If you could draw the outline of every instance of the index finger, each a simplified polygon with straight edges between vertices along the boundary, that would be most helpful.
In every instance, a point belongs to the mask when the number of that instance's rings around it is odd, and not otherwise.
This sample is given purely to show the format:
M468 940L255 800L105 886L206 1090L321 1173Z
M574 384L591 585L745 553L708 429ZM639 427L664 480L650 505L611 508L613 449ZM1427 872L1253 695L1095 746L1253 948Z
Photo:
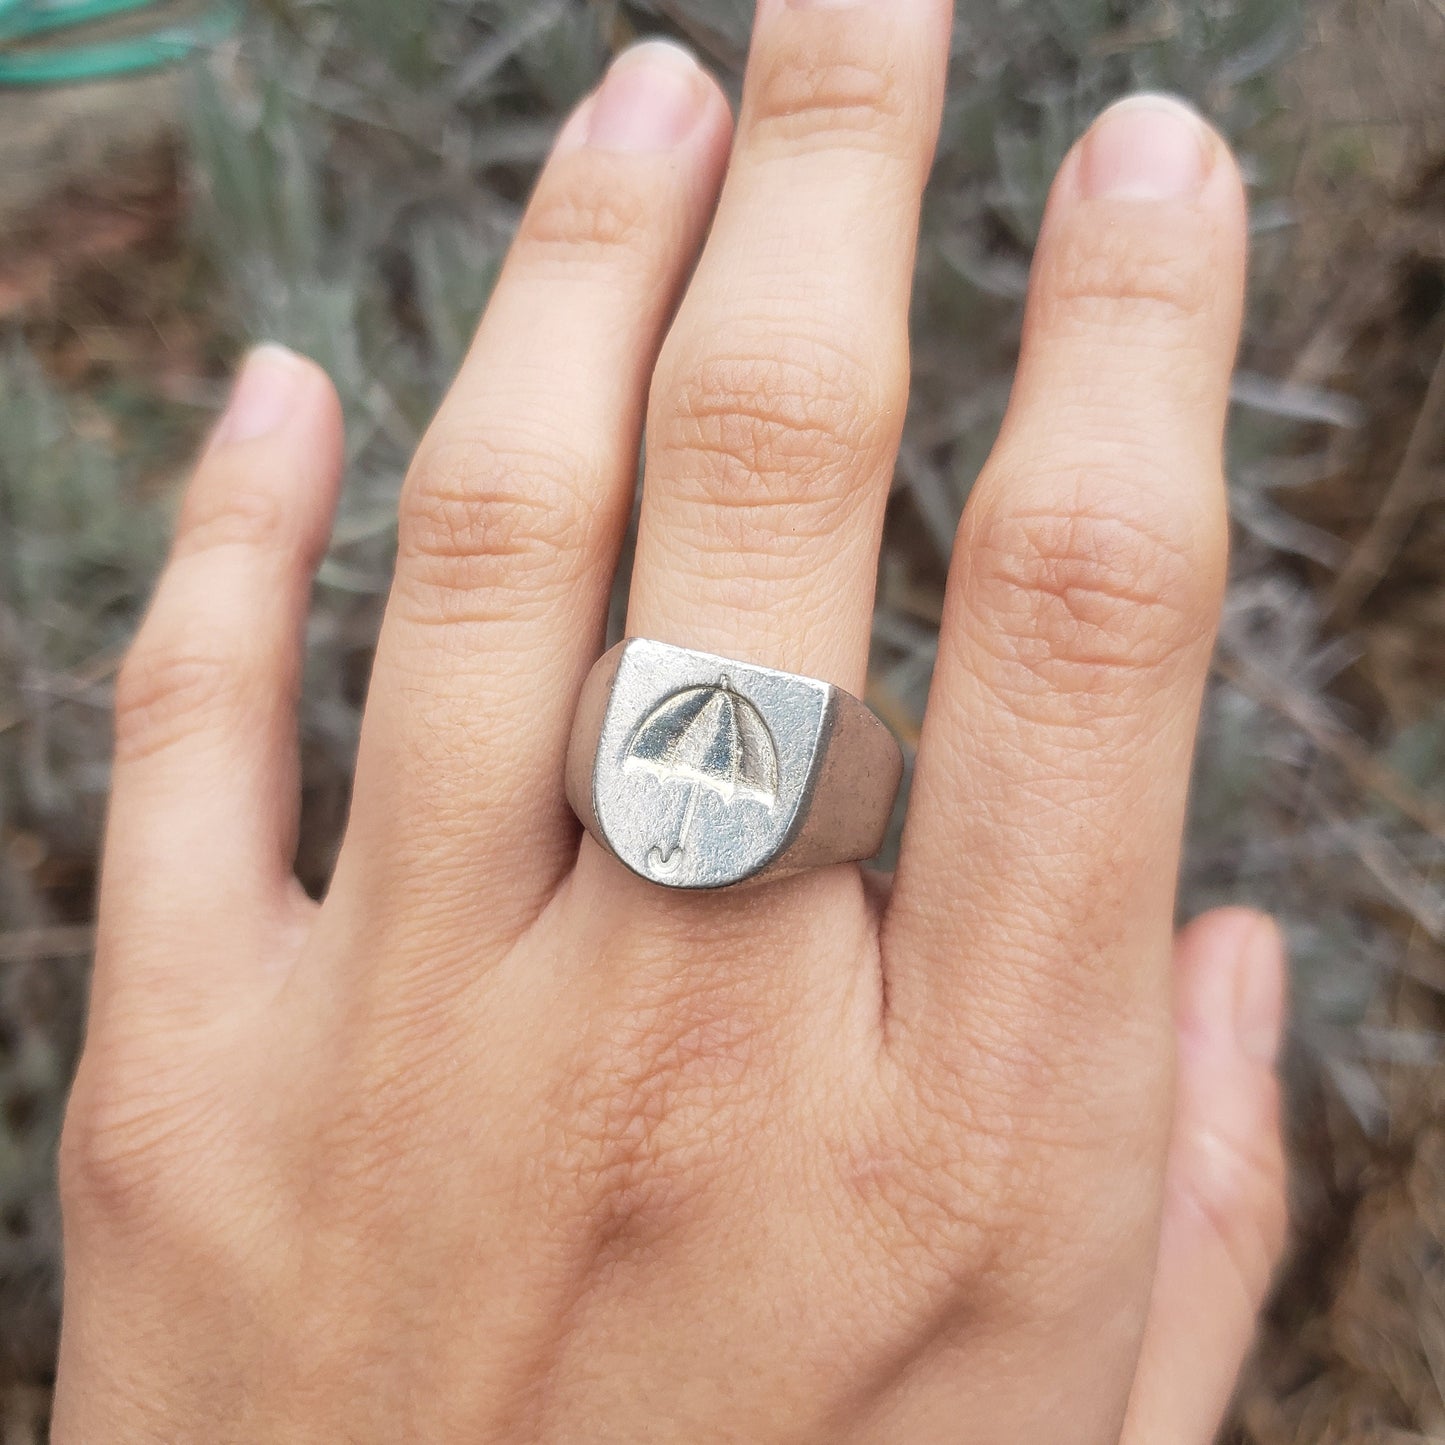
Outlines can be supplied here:
M398 894L452 917L470 947L479 917L496 936L526 927L576 858L576 825L564 799L563 767L572 712L582 680L602 648L608 599L635 484L643 405L663 331L711 214L728 149L732 118L718 85L679 47L652 41L623 54L565 130L538 184L469 354L414 462L401 502L396 578L380 640L360 748L352 817L335 884L374 904Z

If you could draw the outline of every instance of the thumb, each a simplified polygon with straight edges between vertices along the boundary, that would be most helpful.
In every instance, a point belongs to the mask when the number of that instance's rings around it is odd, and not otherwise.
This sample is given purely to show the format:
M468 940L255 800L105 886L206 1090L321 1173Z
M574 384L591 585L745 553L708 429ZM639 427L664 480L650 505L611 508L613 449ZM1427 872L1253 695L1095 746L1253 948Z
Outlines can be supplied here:
M1145 1339L1121 1445L1206 1445L1215 1437L1254 1335L1257 1317L1284 1246L1287 1217L1276 1064L1285 1013L1285 956L1280 931L1268 917L1233 908L1206 915L1181 933L1176 946L1176 1020L1179 1060L1178 1093L1157 1269Z

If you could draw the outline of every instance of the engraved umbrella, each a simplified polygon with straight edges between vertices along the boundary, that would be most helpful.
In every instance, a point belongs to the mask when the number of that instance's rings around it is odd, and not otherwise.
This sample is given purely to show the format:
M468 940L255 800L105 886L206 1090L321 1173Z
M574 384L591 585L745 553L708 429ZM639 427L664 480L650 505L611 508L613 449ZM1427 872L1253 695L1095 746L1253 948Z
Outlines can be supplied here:
M685 782L690 790L676 844L667 852L655 847L650 860L661 871L674 872L682 862L702 791L712 791L729 804L740 798L772 805L777 797L778 760L773 738L757 707L733 689L726 674L717 684L688 688L667 699L643 721L628 746L623 766L649 771L665 782Z

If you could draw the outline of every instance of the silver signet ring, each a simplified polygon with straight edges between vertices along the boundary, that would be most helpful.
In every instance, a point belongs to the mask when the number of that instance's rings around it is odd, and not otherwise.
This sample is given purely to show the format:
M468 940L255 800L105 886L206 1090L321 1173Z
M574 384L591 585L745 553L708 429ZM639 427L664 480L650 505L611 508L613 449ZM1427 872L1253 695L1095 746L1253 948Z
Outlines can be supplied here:
M643 639L631 639L612 649L595 665L582 691L571 739L566 779L569 802L590 834L634 873L663 886L690 890L719 889L838 863L874 858L882 847L902 777L902 751L882 721L862 701L826 682Z

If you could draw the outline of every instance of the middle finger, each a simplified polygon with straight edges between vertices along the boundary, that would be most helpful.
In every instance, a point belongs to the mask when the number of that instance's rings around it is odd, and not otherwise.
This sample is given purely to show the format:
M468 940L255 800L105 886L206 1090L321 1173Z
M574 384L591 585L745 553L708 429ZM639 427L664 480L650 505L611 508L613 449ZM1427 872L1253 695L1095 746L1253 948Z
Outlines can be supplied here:
M822 677L858 692L866 673L878 544L909 388L907 320L920 202L935 145L945 81L951 7L947 0L760 0L737 144L712 236L657 370L649 419L648 463L628 624L629 633Z

